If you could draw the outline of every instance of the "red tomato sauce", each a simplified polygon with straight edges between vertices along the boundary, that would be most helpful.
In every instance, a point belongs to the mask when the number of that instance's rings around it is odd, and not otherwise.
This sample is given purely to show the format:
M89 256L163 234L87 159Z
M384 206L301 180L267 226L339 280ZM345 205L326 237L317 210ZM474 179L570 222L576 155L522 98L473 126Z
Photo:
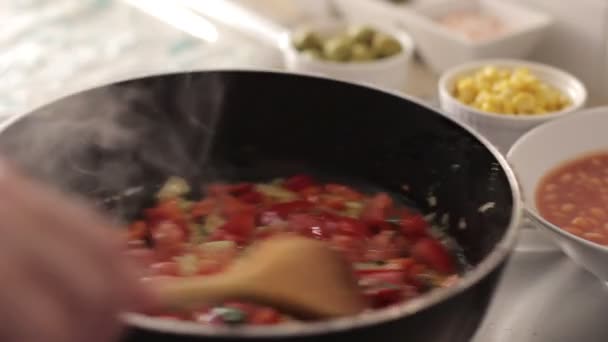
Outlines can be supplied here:
M540 183L536 193L536 203L540 214L550 222L571 233L587 240L603 245L608 247L608 153L600 153L583 157L569 162L549 172Z
M397 204L387 193L365 194L342 184L323 184L306 175L297 175L286 179L265 183L212 184L206 187L204 198L195 201L187 200L188 185L181 179L170 179L159 193L157 205L144 211L141 220L132 223L128 231L129 254L147 265L147 277L166 277L209 276L221 272L245 249L255 241L288 232L324 241L351 262L363 295L369 299L370 309L379 308L409 300L435 288L448 286L458 279L456 260L441 241L436 238L421 213ZM227 302L215 307L202 307L191 312L158 313L165 318L195 321L204 324L278 324L292 319L274 309L250 303Z

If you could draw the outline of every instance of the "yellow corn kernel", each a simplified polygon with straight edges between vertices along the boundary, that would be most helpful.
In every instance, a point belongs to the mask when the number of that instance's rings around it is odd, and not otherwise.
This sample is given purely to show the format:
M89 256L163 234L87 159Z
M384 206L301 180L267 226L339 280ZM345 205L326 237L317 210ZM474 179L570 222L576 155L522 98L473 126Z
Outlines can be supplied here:
M510 101L505 101L503 104L503 112L509 114L516 114L515 108L512 102L512 101L508 100Z
M482 111L491 112L497 113L499 111L497 107L493 104L490 102L483 102L479 107Z
M484 79L491 80L496 80L499 78L499 74L497 68L493 66L487 66L483 68L482 67L481 73L480 73Z
M557 89L546 84L533 74L526 68L500 68L490 65L479 69L468 76L463 76L457 80L453 95L460 101L481 110L494 113L509 114L538 115L560 110L571 104L571 99Z
M518 113L523 114L531 113L535 109L536 102L533 96L529 93L521 92L514 96L512 100L512 103Z

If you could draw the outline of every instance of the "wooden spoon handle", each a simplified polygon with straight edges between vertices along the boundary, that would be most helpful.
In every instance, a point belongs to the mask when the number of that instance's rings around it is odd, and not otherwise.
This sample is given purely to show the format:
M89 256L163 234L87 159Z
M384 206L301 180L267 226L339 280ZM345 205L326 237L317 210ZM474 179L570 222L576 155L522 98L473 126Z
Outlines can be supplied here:
M241 297L241 289L239 282L223 275L211 277L199 277L181 278L173 280L164 280L154 285L157 293L163 306L171 309L186 310L207 304L216 304L228 299L237 298Z

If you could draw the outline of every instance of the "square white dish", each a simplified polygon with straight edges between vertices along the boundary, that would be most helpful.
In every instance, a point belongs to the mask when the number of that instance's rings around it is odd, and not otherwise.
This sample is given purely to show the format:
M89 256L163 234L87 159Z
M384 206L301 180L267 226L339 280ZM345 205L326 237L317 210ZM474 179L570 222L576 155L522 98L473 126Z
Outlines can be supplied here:
M552 23L552 19L549 15L529 9L523 6L503 1L481 0L438 0L416 3L412 5L400 5L378 0L335 0L343 13L347 16L361 20L389 22L406 28L412 35L420 53L423 58L435 72L440 73L453 66L478 59L491 58L524 58L530 54ZM469 11L475 10L492 15L500 19L507 27L506 31L493 38L480 41L473 41L460 34L442 26L436 19L441 16L454 11Z

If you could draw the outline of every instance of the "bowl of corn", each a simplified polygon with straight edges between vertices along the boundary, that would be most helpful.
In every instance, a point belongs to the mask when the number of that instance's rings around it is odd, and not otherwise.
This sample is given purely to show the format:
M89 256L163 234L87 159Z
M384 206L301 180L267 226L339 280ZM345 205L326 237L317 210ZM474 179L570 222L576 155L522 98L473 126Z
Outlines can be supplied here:
M455 67L445 72L439 80L439 95L441 106L446 114L472 127L485 136L504 153L520 136L532 128L547 121L575 112L584 106L587 98L587 92L583 83L567 72L547 65L519 60L482 60Z

